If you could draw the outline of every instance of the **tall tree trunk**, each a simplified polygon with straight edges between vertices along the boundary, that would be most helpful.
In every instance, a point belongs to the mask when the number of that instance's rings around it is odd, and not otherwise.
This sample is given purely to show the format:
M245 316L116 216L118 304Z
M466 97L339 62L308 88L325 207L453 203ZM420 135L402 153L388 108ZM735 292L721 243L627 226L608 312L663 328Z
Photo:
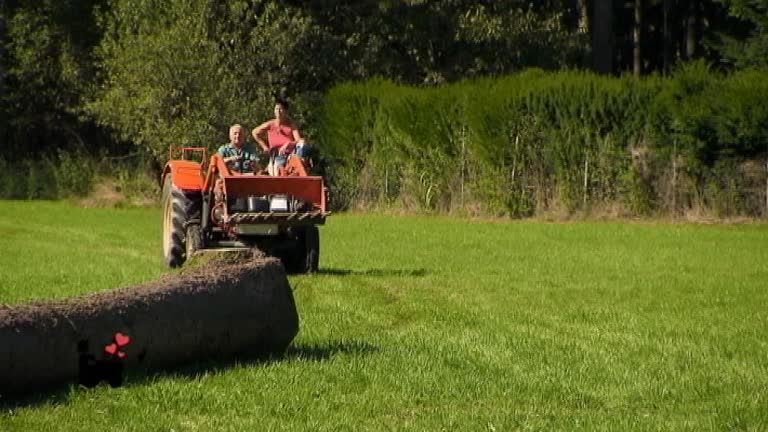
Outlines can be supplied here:
M0 10L0 94L5 94L5 88L4 84L6 72L4 68L5 67L6 47L6 22L4 14ZM2 6L3 0L0 0L0 6Z
M639 77L642 73L642 36L643 14L643 8L644 4L643 0L635 0L634 5L634 16L633 39L633 70L635 77Z
M699 10L699 0L689 0L686 21L685 53L687 59L694 59L697 53L698 42Z
M578 7L578 32L584 34L589 34L590 29L589 14L589 7L588 0L578 0L577 9Z
M672 42L670 32L670 17L671 9L670 0L663 0L663 58L662 71L665 75L671 70L671 44Z
M594 69L598 72L608 74L613 73L613 54L614 40L613 17L613 0L594 0L593 4L594 10L594 20L592 24L593 54Z

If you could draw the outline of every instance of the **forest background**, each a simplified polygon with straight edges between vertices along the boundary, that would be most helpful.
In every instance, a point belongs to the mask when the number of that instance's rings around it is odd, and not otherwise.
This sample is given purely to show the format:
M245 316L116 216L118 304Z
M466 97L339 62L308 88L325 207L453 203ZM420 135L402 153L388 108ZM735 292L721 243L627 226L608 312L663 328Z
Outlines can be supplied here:
M203 145L214 148L226 141L227 126L239 122L251 128L269 116L274 96L288 97L293 103L293 114L320 151L336 209L375 208L515 217L580 214L768 217L768 0L560 0L528 2L514 0L356 1L52 0L0 1L0 198L58 198L90 195L103 184L128 202L151 201L158 189L156 181L170 145Z

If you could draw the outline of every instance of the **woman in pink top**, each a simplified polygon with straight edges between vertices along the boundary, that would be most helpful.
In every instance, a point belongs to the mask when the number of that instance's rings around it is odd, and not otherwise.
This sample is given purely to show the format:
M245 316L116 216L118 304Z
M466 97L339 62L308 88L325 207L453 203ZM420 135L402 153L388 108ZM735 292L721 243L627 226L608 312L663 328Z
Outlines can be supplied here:
M304 142L299 130L294 123L288 116L288 104L286 100L277 99L274 109L275 118L264 123L252 130L252 135L256 141L264 151L276 151L278 155L285 156L293 152L297 144L303 144Z

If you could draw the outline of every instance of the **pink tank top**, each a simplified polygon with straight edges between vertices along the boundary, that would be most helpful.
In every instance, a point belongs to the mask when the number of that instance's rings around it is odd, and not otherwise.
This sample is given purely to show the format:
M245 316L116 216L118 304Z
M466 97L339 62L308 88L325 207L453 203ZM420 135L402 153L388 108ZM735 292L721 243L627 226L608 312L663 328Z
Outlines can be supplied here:
M270 125L267 131L268 133L268 140L270 148L280 147L289 142L293 141L293 134L294 128L289 125L278 125L277 121L273 121Z

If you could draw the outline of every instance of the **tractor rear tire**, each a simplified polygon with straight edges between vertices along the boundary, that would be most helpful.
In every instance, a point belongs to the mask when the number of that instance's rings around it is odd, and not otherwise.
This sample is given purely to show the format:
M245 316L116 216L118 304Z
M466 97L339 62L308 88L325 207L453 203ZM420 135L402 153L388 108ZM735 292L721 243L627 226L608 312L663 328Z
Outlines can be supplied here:
M304 267L304 271L307 273L314 273L318 271L319 263L320 246L319 239L319 230L315 225L306 227L304 234L305 235L304 242L305 246Z
M287 272L291 274L312 273L318 271L319 255L319 234L317 226L308 226L304 227L297 227L296 230L295 246L291 249L284 252L280 257Z
M162 193L163 213L163 252L165 263L170 267L180 267L186 259L186 223L188 219L187 210L190 206L190 202L181 190L173 185L169 175L165 180Z

